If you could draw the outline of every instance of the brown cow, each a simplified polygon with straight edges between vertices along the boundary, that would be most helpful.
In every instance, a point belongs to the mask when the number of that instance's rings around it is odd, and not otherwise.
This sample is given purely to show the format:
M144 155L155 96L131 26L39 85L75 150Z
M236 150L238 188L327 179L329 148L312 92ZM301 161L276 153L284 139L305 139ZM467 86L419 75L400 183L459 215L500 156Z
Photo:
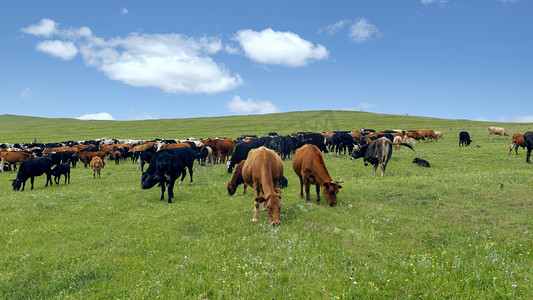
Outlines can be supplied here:
M162 143L161 144L157 144L157 151L163 150L166 149L180 148L187 147L191 148L190 144L186 143L175 143L169 144L171 143L166 144Z
M234 140L230 139L213 139L209 138L204 141L203 144L212 148L215 154L215 164L220 163L224 163L226 160L226 158L232 155L234 150L235 146Z
M415 131L421 135L426 139L426 142L429 142L430 140L434 140L438 142L437 136L434 131L435 130L427 129L421 129Z
M228 182L227 187L228 195L231 196L235 193L237 188L240 184L244 184L244 190L243 195L246 195L246 191L247 185L244 181L243 177L242 176L242 169L244 165L245 161L241 161L236 167L233 175L231 180Z
M46 154L54 152L71 151L79 151L75 148L66 146L64 147L59 147L51 148L47 148L42 151L42 154Z
M0 167L3 173L4 165L4 163L8 163L12 165L14 165L14 171L16 171L16 164L20 164L23 161L35 156L35 154L30 154L23 152L19 152L3 151L5 152L0 152L0 157L4 160L0 163Z
M93 170L93 180L96 179L101 179L101 174L100 176L101 169L105 166L103 160L99 156L95 156L91 159L90 164L90 166Z
M509 154L509 156L513 148L515 148L515 151L518 156L518 148L520 145L523 149L526 145L525 146L524 134L516 133L515 133L512 138L512 142L510 146Z
M490 126L492 127L488 127L488 132L489 130L488 137L490 140L492 134L498 134L496 135L502 136L502 135L510 139L510 135L508 134L504 128L498 127L494 127Z
M88 163L89 164L93 157L97 156L104 160L106 153L107 152L101 151L93 152L87 151L83 151L81 152L77 152L73 154L73 157L78 157L78 159L84 163L84 168L87 168Z
M415 140L419 143L420 143L420 140L425 140L425 139L422 135L415 131L409 131L405 133L405 137L414 139Z
M283 176L283 164L281 158L272 150L262 147L250 150L243 166L242 174L245 184L253 187L255 204L253 222L258 222L259 207L263 202L263 208L266 209L271 225L275 226L280 225L280 210L282 206L281 199L281 191L278 187L279 183Z
M116 151L112 153L113 157L113 158L115 162L115 165L119 165L121 157L122 157L122 155L120 151Z
M333 181L327 169L321 152L316 146L308 144L296 150L292 163L293 169L299 178L301 190L300 198L303 198L303 188L305 185L306 197L306 202L309 202L310 198L310 184L316 185L317 199L317 204L320 204L320 189L321 189L324 197L330 206L333 206L337 205L337 194L342 187L339 183L343 181Z

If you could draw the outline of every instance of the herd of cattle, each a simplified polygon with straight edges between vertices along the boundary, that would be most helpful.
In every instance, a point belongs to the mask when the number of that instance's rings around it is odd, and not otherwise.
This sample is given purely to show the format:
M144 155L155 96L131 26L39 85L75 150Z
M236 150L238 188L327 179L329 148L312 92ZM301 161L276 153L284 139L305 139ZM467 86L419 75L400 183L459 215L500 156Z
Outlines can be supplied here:
M177 140L152 140L148 141L134 140L101 139L77 142L73 141L43 144L0 144L0 171L19 168L17 175L12 184L14 191L24 190L26 181L30 178L32 190L35 176L47 175L46 185L53 184L52 175L57 185L61 177L65 175L65 183L70 182L70 167L75 167L78 161L83 162L86 169L88 165L93 169L93 179L100 179L100 171L105 165L106 160L111 160L118 164L127 159L137 162L142 172L141 183L142 189L149 189L158 184L161 188L161 201L168 190L168 202L172 203L174 182L181 176L180 185L183 181L188 169L191 183L193 182L193 164L196 159L200 165L226 163L228 173L235 171L227 186L228 195L233 195L240 184L244 184L244 194L248 185L253 188L255 204L253 221L257 221L260 204L267 213L272 225L280 225L281 189L287 185L287 180L283 175L283 160L292 157L292 166L300 182L300 198L304 197L304 187L306 202L310 201L310 186L315 185L318 203L322 194L330 206L337 205L337 194L342 187L341 182L332 179L326 167L322 153L350 154L351 159L363 158L365 166L370 163L374 166L373 175L381 166L381 176L385 176L385 170L394 148L399 149L404 146L414 150L412 145L421 140L435 140L444 139L442 133L434 130L390 130L377 132L368 128L359 131L313 132L296 132L289 136L279 136L275 132L263 137L251 136L242 136L238 139L222 138L196 140L191 138L183 141ZM514 149L518 155L518 146L527 148L526 162L530 163L530 155L533 148L533 131L522 134L513 135L509 153ZM489 140L493 134L511 138L504 128L497 127L489 127ZM459 146L469 146L472 142L468 133L464 131L459 134ZM429 167L429 162L416 157L413 162L420 166ZM144 169L146 163L150 164L145 172Z

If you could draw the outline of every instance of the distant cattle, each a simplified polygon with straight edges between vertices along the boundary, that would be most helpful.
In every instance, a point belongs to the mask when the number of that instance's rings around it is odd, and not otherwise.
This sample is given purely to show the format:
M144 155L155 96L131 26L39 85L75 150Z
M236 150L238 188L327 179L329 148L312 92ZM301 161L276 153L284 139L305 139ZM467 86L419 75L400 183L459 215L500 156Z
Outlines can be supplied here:
M247 184L245 183L243 178L242 175L242 169L244 165L245 161L241 161L235 168L235 171L230 181L228 182L227 187L228 195L231 196L235 193L237 188L240 184L244 184L244 190L243 195L247 194L246 193Z
M235 149L230 159L227 164L227 172L230 173L233 171L234 166L238 164L242 161L246 160L247 157L250 150L258 148L262 146L264 146L262 140L259 139L255 139L250 141L241 143L236 145Z
M488 138L491 139L491 135L494 134L501 136L504 135L502 136L509 138L510 140L510 135L508 134L504 128L500 127L488 127Z
M225 163L226 159L231 155L232 155L235 147L235 142L231 139L212 139L208 138L208 139L204 141L203 144L212 148L215 154L215 164L218 163Z
M34 177L39 176L46 174L47 176L45 187L48 186L48 183L53 184L51 176L52 170L51 171L52 163L50 158L40 157L35 157L23 161L20 166L16 179L12 181L13 191L19 191L22 185L21 191L24 190L27 179L31 178L31 188L33 191L34 185Z
M443 135L441 131L434 131L438 141L438 139L440 139L444 140L444 139Z
M92 170L93 168L93 179L101 179L101 169L104 168L104 161L99 156L95 156L91 159L90 166Z
M68 183L70 183L70 165L67 163L61 163L57 165L52 169L52 175L54 176L54 180L58 185L62 174L63 175L65 176L65 184L66 184L68 179Z
M354 140L350 134L343 132L337 132L339 133L335 133L332 137L332 151L334 151L338 155L342 153L345 154L347 149L350 154L352 150L354 145Z
M72 156L77 158L84 163L84 168L88 168L87 167L93 158L93 157L97 156L105 163L104 158L105 160L106 152L104 151L80 151L82 152L77 152Z
M414 161L413 159L412 163L416 163L418 166L425 167L430 167L430 165L428 161L418 158L414 158Z
M324 197L330 206L334 206L337 205L337 195L342 186L340 185L341 181L334 181L331 177L327 169L321 152L318 147L311 145L306 145L298 149L297 149L293 158L292 165L294 171L299 178L300 182L300 198L303 198L303 189L305 185L306 197L306 202L310 202L310 185L316 185L317 200L317 204L320 204L320 189Z
M468 146L473 142L470 138L469 133L465 131L461 131L459 135L459 146Z
M425 140L425 139L420 133L413 131L409 131L405 133L404 138L412 138L417 141L420 142L420 140Z
M530 160L531 151L533 150L533 133L531 130L530 132L526 132L524 135L525 144L527 149L527 153L526 160L527 163L531 163Z
M436 133L435 134L434 130L428 129L421 129L415 131L421 135L421 136L425 138L428 143L431 139L432 140L438 141Z
M268 215L271 225L275 226L280 225L280 211L282 206L281 199L281 192L278 186L280 181L283 176L283 163L280 157L274 151L263 147L261 147L250 151L246 160L243 166L242 175L245 183L253 188L255 205L254 208L254 215L252 221L257 222L258 220L259 206L262 204Z
M519 146L523 148L527 145L525 145L524 134L518 133L517 133L513 135L512 140L508 154L510 155L511 152L513 148L514 148L517 155L518 155L518 148Z
M380 138L373 141L369 144L362 146L358 146L354 147L351 157L353 159L363 158L364 164L366 167L369 163L374 166L373 171L373 175L375 175L378 165L381 167L381 176L384 176L387 164L392 154L392 144L390 140L385 138ZM409 148L414 151L411 145L404 143L400 144Z

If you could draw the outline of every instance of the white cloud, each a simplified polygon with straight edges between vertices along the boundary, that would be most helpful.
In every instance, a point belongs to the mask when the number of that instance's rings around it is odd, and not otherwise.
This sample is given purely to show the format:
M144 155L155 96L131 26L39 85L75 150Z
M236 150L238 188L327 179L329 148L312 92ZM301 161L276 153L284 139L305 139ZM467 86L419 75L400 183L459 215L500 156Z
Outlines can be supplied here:
M111 114L110 114L106 112L102 112L100 113L90 114L86 114L80 117L77 117L77 119L84 120L114 120L114 119Z
M202 93L211 94L231 90L242 84L244 80L237 74L231 74L222 64L215 62L211 56L225 49L220 39L208 37L194 38L176 34L145 34L141 35L133 33L125 37L118 37L107 40L93 35L91 29L84 27L75 29L55 30L62 40L40 42L37 46L37 50L66 60L71 59L78 53L78 48L86 65L96 68L101 71L110 79L117 80L136 87L153 87L158 88L168 93Z
M326 32L331 35L333 35L346 26L350 21L348 20L343 20L327 26L318 30L319 33Z
M69 41L65 42L58 40L48 40L38 43L36 47L37 50L50 55L61 58L64 60L70 60L76 56L79 51L73 43Z
M349 37L354 41L359 43L364 42L371 40L375 36L379 34L379 29L374 25L370 23L364 18L360 18L350 27L349 32Z
M235 96L232 100L227 103L226 105L232 113L243 114L259 114L276 113L280 111L273 102L269 101L265 101L257 100L255 101L251 99L245 100L241 99L239 96Z
M33 99L33 93L32 95L31 91L29 87L26 87L21 93L19 96L20 98L25 99Z
M122 8L121 13L125 15L125 14L129 14L127 13L129 12L127 8Z
M21 29L21 31L30 34L34 35L39 36L49 37L57 33L57 28L59 24L54 21L49 19L43 18L38 25L31 25L27 27Z
M259 32L248 30L241 30L236 33L235 38L240 44L246 56L255 61L264 64L270 64L297 67L305 66L314 60L321 60L327 58L329 54L324 45L314 45L310 42L301 38L297 34L290 32L283 32L275 31L269 28Z
M533 123L533 115L526 115L522 116L518 116L514 118L515 123L516 122L523 123Z

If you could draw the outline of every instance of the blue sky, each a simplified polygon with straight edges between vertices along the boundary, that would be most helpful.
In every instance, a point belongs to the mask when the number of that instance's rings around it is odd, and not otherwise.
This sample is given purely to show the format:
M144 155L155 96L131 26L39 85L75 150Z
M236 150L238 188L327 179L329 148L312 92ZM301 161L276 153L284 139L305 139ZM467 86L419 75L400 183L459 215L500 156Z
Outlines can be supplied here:
M0 38L2 47L0 59L0 113L59 118L131 120L233 115L307 110L340 109L444 118L533 123L533 0L497 0L467 1L461 0L281 1L3 1L0 11Z

